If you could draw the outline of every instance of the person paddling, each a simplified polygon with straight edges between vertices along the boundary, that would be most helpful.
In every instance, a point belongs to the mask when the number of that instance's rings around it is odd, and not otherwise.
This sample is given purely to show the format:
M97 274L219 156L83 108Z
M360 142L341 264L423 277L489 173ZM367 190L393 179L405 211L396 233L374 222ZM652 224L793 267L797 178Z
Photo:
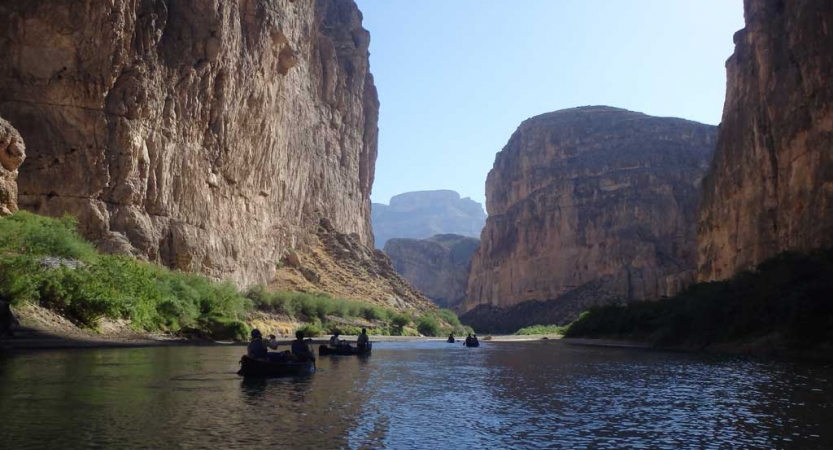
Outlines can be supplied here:
M362 328L362 331L357 340L357 347L359 351L360 352L361 352L365 351L367 347L369 342L369 338L367 334L366 328Z
M455 338L453 334L454 333L450 333L450 334L447 340L448 343L455 343Z
M296 359L296 360L301 362L310 360L314 361L315 357L307 342L304 341L304 333L301 329L296 332L296 340L292 341L291 350L292 354Z
M247 356L252 359L259 360L263 361L267 359L267 350L266 346L263 341L261 332L257 329L253 329L251 332L251 340L247 348Z

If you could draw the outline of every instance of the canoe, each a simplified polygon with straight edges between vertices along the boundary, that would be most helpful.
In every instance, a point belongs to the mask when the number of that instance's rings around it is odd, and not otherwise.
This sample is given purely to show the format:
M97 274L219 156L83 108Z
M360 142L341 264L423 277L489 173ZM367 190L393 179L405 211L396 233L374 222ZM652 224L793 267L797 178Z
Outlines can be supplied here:
M456 342L455 339L451 338L450 337L447 341L447 343L454 343Z
M268 362L252 359L247 356L243 356L240 361L241 368L236 374L246 377L271 377L294 376L308 375L315 371L314 361L298 362Z
M363 351L359 351L358 347L342 348L332 348L327 345L323 345L319 346L319 355L323 356L326 355L343 356L366 355L370 355L372 348L372 343L368 343L366 349Z
M464 342L464 346L469 347L479 347L479 342L470 343Z

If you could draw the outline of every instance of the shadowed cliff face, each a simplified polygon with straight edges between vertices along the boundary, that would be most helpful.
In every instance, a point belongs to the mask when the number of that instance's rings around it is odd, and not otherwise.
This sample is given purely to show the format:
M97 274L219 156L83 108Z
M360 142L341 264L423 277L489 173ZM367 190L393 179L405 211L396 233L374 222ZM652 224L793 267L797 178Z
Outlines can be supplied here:
M486 215L481 205L470 198L461 198L457 192L448 190L406 192L391 198L390 205L372 203L372 224L377 248L384 248L388 239L399 238L425 239L438 234L454 234L473 237L478 237L484 226Z
M0 217L14 213L17 209L17 203L18 191L16 181L18 169L25 159L25 146L21 136L8 122L0 117Z
M397 272L439 306L443 308L456 309L464 299L467 279L471 258L479 243L478 239L452 234L440 234L427 239L389 239L385 245L384 251L390 258Z
M82 231L106 250L140 255L174 268L231 278L243 284L269 281L280 258L313 237L319 220L325 216L342 232L355 233L362 244L372 245L369 198L376 159L378 99L368 65L369 33L361 27L361 14L351 0L294 1L290 0L145 0L126 2L33 0L0 2L0 18L6 26L0 33L0 113L17 125L29 148L29 163L22 167L19 182L21 207L39 213L58 216L68 212L79 217Z
M578 288L585 294L572 296L575 307L559 307L565 312L552 320L560 322L572 319L597 298L650 299L673 294L693 279L695 264L695 221L700 184L715 143L715 127L679 119L659 118L610 107L584 107L540 115L524 122L497 157L486 183L488 219L481 237L481 245L473 257L464 311L483 305L505 308L529 300L553 301Z
M766 0L745 0L746 27L735 35L735 52L727 62L727 93L716 153L708 176L704 181L703 197L698 230L698 277L704 281L728 278L737 271L749 268L784 250L804 250L833 246L833 81L833 3L827 0L772 1Z

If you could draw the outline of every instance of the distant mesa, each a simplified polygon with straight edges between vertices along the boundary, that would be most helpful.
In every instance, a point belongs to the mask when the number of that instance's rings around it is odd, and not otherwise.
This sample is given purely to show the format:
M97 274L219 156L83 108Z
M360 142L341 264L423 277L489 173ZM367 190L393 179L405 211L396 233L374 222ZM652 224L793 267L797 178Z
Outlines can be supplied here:
M461 198L457 192L450 190L437 190L433 191L420 191L403 193L392 197L389 205L378 203L372 203L371 218L376 247L382 249L389 239L396 238L424 239L439 234L453 234L472 237L479 237L485 223L486 215L482 205L469 198Z
M467 279L471 258L479 243L477 238L451 234L440 234L427 239L394 238L387 241L383 250L391 260L397 272L439 306L443 308L456 309L464 299Z
M662 118L605 106L591 106L558 111L537 116L523 122L497 157L486 181L487 208L489 215L479 246L472 259L463 319L476 328L511 322L513 328L541 323L566 323L594 304L656 298L673 294L694 280L696 268L696 217L701 184L716 144L716 127L676 118Z

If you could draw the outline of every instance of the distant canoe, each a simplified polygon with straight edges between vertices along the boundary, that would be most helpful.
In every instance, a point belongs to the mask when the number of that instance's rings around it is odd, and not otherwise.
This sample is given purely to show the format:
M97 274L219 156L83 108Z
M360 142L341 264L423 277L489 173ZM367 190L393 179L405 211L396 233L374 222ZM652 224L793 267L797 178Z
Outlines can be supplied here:
M469 347L479 347L479 342L464 342L464 346Z
M345 356L368 355L371 353L372 347L372 343L368 343L364 351L360 351L357 347L343 348L332 348L327 345L323 345L319 346L319 355L324 356L328 355L331 356Z
M447 343L454 343L456 342L454 338L449 338L447 341Z
M252 359L247 356L243 356L240 361L241 367L237 374L246 377L271 377L294 376L308 375L315 371L315 366L313 361L299 362L266 362Z

